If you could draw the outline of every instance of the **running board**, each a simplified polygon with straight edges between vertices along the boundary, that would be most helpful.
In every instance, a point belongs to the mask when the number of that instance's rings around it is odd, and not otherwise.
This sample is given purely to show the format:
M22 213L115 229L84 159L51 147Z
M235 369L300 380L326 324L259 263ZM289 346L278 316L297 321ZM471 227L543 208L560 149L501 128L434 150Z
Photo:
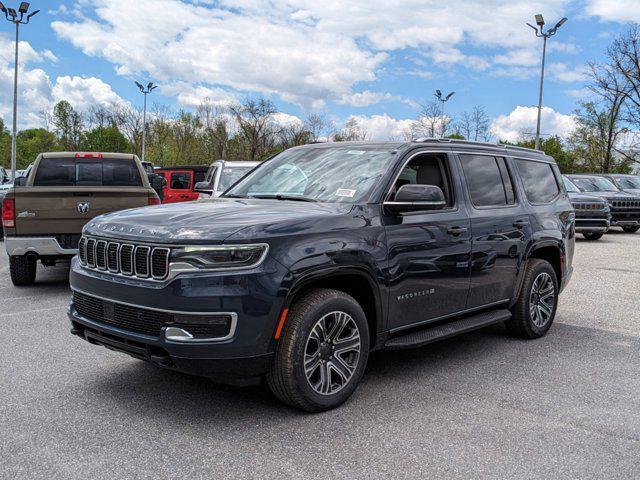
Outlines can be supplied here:
M478 314L428 328L398 337L388 339L383 348L391 350L409 349L419 347L434 342L445 339L481 328L510 319L512 313L506 309L499 309Z

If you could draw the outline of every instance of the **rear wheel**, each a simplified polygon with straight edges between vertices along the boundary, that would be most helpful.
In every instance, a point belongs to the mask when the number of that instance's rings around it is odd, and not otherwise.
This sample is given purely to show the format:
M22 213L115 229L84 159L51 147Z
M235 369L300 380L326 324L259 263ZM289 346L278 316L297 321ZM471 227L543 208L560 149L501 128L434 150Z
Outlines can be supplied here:
M505 324L511 333L521 338L532 339L544 336L552 325L556 312L559 289L556 274L550 263L541 259L530 259L526 268L522 287L516 303L512 309L513 316Z
M601 238L605 234L601 233L591 232L585 232L587 233L583 233L584 238L588 240L597 240Z
M30 256L10 256L10 274L12 282L16 286L27 286L35 284L37 265L37 258Z
M639 229L640 231L640 226L623 226L622 228L624 232L629 233L636 233Z
M361 307L353 298L342 292L329 289L315 289L305 294L292 305L267 380L271 391L282 401L294 407L311 412L317 412L337 407L348 399L355 390L364 373L369 351L369 334L367 320Z

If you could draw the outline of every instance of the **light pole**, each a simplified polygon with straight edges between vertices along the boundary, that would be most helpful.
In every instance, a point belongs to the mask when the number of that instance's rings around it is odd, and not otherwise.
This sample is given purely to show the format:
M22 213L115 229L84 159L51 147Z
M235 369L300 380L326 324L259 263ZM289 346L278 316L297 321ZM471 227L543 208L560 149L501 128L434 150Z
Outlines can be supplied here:
M537 124L535 142L535 149L538 150L540 149L541 111L542 107L543 87L545 66L546 46L548 38L549 38L556 34L557 30L567 21L567 17L563 17L554 27L546 32L543 30L545 23L542 14L537 14L535 17L537 27L527 23L527 25L533 29L537 37L543 37L543 46L541 68L541 73L539 91L539 96L537 118Z
M13 110L12 140L11 161L11 181L15 182L16 163L17 143L17 95L18 73L18 56L19 34L19 26L28 24L31 18L39 12L39 9L26 16L30 5L28 2L21 2L17 12L12 8L6 8L0 0L0 10L4 15L7 20L15 24L15 52L14 75Z
M146 115L147 95L151 93L158 86L154 86L153 83L149 82L146 88L143 85L136 81L135 83L143 94L144 96L143 121L142 151L142 157L141 159L144 163L145 159L145 155L146 133Z
M445 111L445 103L453 96L455 92L450 92L447 96L443 96L441 91L440 90L436 90L434 94L441 103L441 118L442 126L441 137L442 135L443 137L445 128L444 127L445 117L444 119Z

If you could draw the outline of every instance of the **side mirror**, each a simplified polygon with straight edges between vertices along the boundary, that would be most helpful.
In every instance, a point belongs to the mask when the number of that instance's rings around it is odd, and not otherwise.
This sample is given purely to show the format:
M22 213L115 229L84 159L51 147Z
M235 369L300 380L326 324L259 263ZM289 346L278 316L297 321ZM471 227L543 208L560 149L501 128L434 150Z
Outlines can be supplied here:
M384 203L385 209L392 213L398 213L414 211L435 210L444 208L447 204L443 191L437 186L432 185L408 184L400 187L393 201L388 201Z
M195 192L208 195L213 195L213 190L209 182L205 181L201 181L203 182L197 182L194 187L194 192Z
M14 186L19 187L27 186L26 185L27 181L27 177L17 177L14 181Z

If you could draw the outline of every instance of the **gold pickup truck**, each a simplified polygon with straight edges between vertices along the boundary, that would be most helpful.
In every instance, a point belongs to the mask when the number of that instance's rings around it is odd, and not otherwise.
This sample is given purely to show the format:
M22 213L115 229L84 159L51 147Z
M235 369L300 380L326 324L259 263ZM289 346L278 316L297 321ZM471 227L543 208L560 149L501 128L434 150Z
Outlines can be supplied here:
M7 192L2 203L2 223L5 234L5 247L10 259L10 271L12 282L17 286L31 285L35 282L38 259L45 266L53 266L59 261L67 261L76 254L83 226L94 217L110 212L160 203L159 197L149 183L149 179L138 157L132 154L102 153L54 152L39 154L28 177L18 180L12 189Z

